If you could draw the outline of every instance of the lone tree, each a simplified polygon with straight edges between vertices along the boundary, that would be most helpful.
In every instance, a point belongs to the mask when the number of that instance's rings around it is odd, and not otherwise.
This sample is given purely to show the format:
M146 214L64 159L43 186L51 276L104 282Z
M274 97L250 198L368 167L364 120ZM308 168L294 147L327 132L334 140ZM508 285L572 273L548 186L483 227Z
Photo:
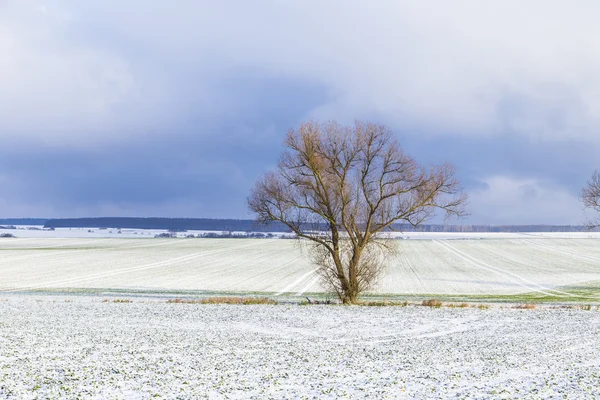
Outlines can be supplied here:
M328 289L335 291L344 304L356 303L360 293L371 288L380 276L385 265L385 256L394 248L381 236L398 222L404 222L416 226L432 217L436 209L445 210L446 216L463 215L466 198L455 176L455 168L448 163L426 169L404 152L390 130L384 126L371 123L355 122L354 126L343 126L333 122L306 122L296 130L290 130L285 140L285 150L275 170L267 173L255 183L248 200L249 209L254 212L260 222L278 221L284 224L300 238L305 238L312 242L313 256L318 272Z
M586 186L582 189L581 196L583 202L585 207L593 210L600 214L600 170L596 170L588 182ZM600 226L600 216L596 217L596 218L589 220L586 224L589 229L592 229Z

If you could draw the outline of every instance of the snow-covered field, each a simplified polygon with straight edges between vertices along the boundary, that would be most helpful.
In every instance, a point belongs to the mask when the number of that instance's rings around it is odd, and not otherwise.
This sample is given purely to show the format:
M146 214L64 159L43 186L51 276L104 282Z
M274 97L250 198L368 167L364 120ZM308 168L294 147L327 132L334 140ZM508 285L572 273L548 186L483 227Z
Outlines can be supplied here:
M73 296L0 295L0 399L116 398L121 399L160 398L349 398L432 399L440 398L515 399L600 398L600 314L597 310L561 309L519 310L495 306L490 309L432 309L425 307L360 307L283 305L273 306L249 306L168 304L163 300L135 300L131 303L103 302L102 297Z
M273 295L301 295L322 290L308 255L308 248L293 240L271 239L181 239L97 238L83 231L89 237L24 237L0 239L0 292L82 289L86 290L107 289L147 291L261 292ZM578 296L593 302L600 296L600 235L584 233L548 234L418 234L405 235L409 240L397 240L399 254L389 259L388 271L373 292L381 294L433 295L485 295L496 296L528 293L568 300ZM68 230L42 233L63 236Z

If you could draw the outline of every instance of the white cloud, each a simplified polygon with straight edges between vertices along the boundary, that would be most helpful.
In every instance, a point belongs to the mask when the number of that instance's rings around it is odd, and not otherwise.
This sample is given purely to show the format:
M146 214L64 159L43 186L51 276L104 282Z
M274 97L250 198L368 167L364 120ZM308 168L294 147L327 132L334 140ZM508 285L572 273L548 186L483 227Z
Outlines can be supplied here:
M470 206L475 212L469 219L476 223L499 224L564 224L579 225L583 224L586 218L582 205L578 198L564 189L552 183L535 179L519 179L503 176L492 176L483 180L484 184L481 188L473 190L469 193Z
M92 46L76 37L69 32L70 17L53 7L41 5L38 1L9 2L0 6L0 132L0 136L5 142L33 140L51 145L68 145L80 143L94 143L109 138L113 139L124 132L135 132L151 126L142 112L149 99L145 98L147 82L138 80L126 59L109 49Z
M61 1L10 0L0 6L0 131L45 138L48 142L113 138L180 120L191 97L209 115L226 109L228 94L216 83L219 77L240 68L253 68L275 76L312 80L327 86L336 99L317 107L308 114L328 118L348 119L375 115L393 125L410 127L416 130L476 135L517 134L537 140L572 139L599 142L600 112L600 30L595 17L600 11L600 4L587 0L575 5L561 1L493 1L459 0L451 2L408 1L301 1L209 2L185 1L170 3L132 1L115 4L97 0L83 2ZM78 138L84 131L93 137Z

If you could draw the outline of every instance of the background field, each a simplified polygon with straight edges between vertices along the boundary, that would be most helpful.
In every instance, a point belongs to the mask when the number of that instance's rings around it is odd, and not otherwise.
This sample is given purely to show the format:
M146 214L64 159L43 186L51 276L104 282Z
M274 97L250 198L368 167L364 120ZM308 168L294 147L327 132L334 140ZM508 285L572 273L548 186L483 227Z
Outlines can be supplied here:
M25 237L0 240L0 292L58 291L101 291L160 292L176 294L261 293L280 297L314 295L323 291L308 256L308 247L295 240L271 239L154 239L71 237ZM389 259L388 271L370 295L395 297L412 296L441 296L449 298L489 298L509 300L515 296L524 299L595 302L600 300L600 236L596 234L416 234L404 235L406 240L397 240L399 255Z

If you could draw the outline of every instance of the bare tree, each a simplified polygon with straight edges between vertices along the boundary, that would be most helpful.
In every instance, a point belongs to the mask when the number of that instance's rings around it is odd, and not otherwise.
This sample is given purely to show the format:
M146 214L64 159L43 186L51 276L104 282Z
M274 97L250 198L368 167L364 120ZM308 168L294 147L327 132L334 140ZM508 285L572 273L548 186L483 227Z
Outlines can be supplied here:
M585 207L593 210L600 214L600 170L596 170L588 182L586 186L582 189L581 196L583 202ZM592 229L600 226L600 216L589 220L586 224L589 229Z
M285 140L285 150L276 168L257 181L248 199L248 206L261 222L278 221L290 228L298 237L307 239L314 244L313 256L321 276L344 304L356 303L360 293L371 288L381 274L386 253L391 247L382 238L382 234L398 222L406 222L416 226L432 217L436 209L442 209L447 215L463 215L466 197L454 175L456 170L449 164L424 168L404 152L390 130L384 126L371 123L356 122L354 126L342 126L334 122L322 123L308 121L295 130L290 130Z

